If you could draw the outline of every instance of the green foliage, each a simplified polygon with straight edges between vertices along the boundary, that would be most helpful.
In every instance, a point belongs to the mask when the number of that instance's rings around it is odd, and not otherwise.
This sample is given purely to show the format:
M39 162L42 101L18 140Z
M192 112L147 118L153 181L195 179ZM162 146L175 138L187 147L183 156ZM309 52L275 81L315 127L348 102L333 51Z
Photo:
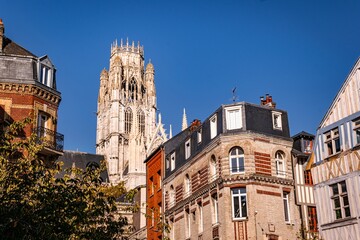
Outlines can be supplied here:
M123 234L124 228L127 224L127 219L120 214L115 200L121 196L131 201L134 191L127 192L123 184L115 186L106 186L101 183L100 174L104 169L104 164L99 168L87 168L86 170L72 169L62 178L55 178L56 174L61 170L60 163L48 162L41 158L39 153L43 146L37 144L36 136L25 137L23 129L31 121L27 119L20 122L16 122L9 126L5 132L0 135L0 239L111 239L118 238Z

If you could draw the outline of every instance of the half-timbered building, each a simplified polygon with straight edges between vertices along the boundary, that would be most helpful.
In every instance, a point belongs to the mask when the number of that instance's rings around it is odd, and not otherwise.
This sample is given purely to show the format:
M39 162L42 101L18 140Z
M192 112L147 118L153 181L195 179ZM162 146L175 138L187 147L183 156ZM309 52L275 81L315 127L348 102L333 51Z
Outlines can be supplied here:
M314 148L314 159L313 166L311 170L314 184L315 196L319 226L319 231L322 237L327 240L352 239L360 239L360 206L359 202L360 196L360 58L356 63L345 80L327 112L323 118L316 133L316 140Z

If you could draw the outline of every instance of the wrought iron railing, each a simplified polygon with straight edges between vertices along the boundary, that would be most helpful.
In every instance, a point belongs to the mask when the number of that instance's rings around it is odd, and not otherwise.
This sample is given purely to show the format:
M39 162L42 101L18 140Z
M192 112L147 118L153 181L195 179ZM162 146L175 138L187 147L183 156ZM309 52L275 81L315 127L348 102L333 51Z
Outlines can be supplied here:
M49 129L42 127L37 127L34 129L34 133L38 136L37 141L39 144L43 144L45 147L58 151L62 152L63 151L64 141L64 135L53 131Z

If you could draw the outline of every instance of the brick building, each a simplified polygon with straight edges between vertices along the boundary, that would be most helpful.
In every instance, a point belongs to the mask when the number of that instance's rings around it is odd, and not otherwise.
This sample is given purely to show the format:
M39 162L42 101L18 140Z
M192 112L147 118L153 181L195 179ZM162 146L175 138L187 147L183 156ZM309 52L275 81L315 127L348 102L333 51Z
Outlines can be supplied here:
M299 211L295 204L294 189L291 160L292 140L289 134L287 112L275 108L271 96L261 99L261 106L243 102L221 106L202 123L196 120L186 129L165 143L165 167L163 183L165 217L171 228L170 239L295 239L300 227Z
M61 95L56 86L56 70L48 56L38 57L11 40L4 35L5 29L3 22L0 19L0 116L0 122L3 126L15 121L22 120L27 117L33 118L33 123L25 129L25 135L28 136L32 133L36 133L41 141L45 146L40 154L47 159L55 159L62 154L64 137L62 134L57 133L58 109L61 99Z
M147 210L146 213L147 217L146 221L147 231L147 239L152 240L162 239L162 225L163 221L162 216L162 201L163 197L162 186L162 180L164 153L164 148L165 147L161 146L153 152L145 161L146 165L146 177L147 181L146 186L147 186L146 195Z

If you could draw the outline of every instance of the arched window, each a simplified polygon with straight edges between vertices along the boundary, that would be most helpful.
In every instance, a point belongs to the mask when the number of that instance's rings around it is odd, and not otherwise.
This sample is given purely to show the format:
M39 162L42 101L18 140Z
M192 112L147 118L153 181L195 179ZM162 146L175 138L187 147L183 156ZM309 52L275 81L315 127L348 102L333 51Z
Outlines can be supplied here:
M285 169L284 156L285 154L281 151L277 151L275 154L276 173L277 176L281 177L285 177L286 173Z
M174 206L175 202L175 191L173 185L170 186L169 195L169 207L170 207Z
M231 173L240 173L244 172L244 154L243 150L239 147L235 147L230 150L229 158L230 164L230 169Z
M122 81L121 86L121 91L123 94L124 99L126 99L126 81Z
M143 111L141 110L139 110L138 113L138 122L139 132L142 134L140 135L144 135L145 131L145 116Z
M129 108L127 108L125 112L125 133L129 133L131 132L132 122L133 117L132 110Z
M137 86L135 78L132 78L129 84L129 96L131 100L137 100Z
M190 178L188 174L186 174L185 177L184 182L185 196L187 197L190 193Z
M216 158L214 155L212 155L210 161L210 176L213 181L216 178L217 174Z

